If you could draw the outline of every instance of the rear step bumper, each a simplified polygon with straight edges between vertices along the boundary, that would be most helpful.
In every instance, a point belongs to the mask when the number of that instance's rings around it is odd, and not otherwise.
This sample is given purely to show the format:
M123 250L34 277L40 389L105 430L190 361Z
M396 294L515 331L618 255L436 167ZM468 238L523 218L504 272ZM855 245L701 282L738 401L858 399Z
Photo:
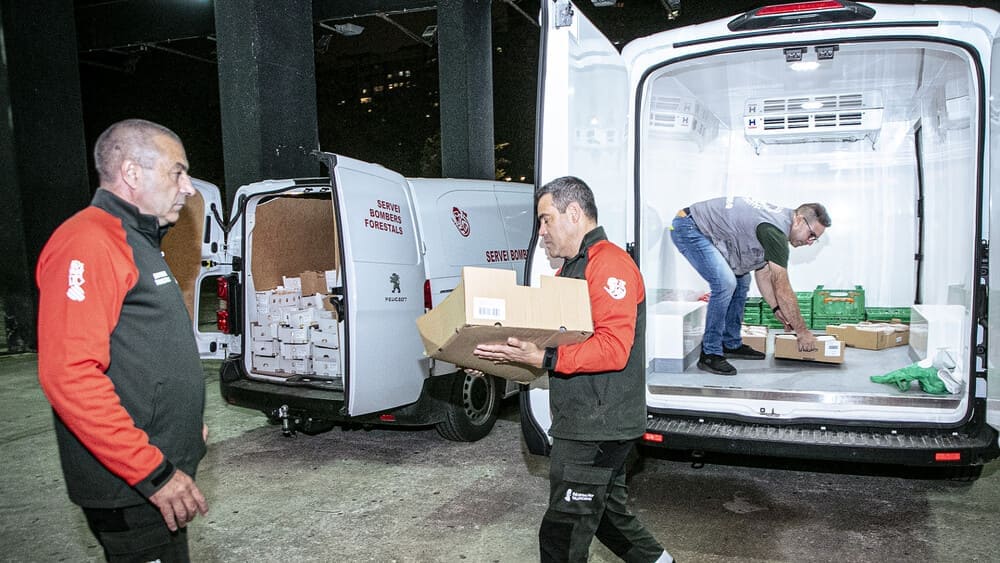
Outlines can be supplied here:
M973 465L985 463L1000 456L997 431L988 425L973 421L962 427L950 430L902 429L897 430L865 428L845 429L757 424L715 420L683 418L652 414L647 424L647 433L662 436L662 441L650 440L648 434L643 445L678 450L693 450L728 454L874 463L898 464L915 466L936 465ZM944 464L939 454L947 454Z
M305 387L293 387L242 379L230 382L220 377L220 390L223 398L227 403L269 413L285 405L294 411L307 412L314 416L336 420L343 418L344 395L342 391L324 390Z

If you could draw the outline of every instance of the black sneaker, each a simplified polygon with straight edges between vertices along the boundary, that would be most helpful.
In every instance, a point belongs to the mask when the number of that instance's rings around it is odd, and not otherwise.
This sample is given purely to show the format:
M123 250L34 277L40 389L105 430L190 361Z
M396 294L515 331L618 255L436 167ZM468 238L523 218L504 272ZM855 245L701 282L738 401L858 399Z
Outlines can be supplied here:
M737 371L723 356L711 354L702 353L697 364L699 369L721 375L736 375Z
M724 354L725 358L756 360L762 360L766 358L765 354L743 343L739 348L734 349L724 348Z

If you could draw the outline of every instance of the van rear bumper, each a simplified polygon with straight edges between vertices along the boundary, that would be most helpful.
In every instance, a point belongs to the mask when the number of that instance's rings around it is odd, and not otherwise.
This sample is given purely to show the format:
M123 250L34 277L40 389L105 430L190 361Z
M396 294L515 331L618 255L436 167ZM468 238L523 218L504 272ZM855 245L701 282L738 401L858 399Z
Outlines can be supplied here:
M286 406L293 411L307 413L311 416L331 420L344 420L344 394L342 390L320 389L312 387L283 385L247 379L243 370L241 359L230 359L222 364L220 376L220 390L222 398L229 404L272 413L282 406Z
M839 427L812 425L774 425L702 418L694 418L650 413L643 445L650 447L741 455L920 466L957 466L980 465L999 457L998 431L977 418L957 428L911 428ZM976 412L985 413L985 401L977 400Z

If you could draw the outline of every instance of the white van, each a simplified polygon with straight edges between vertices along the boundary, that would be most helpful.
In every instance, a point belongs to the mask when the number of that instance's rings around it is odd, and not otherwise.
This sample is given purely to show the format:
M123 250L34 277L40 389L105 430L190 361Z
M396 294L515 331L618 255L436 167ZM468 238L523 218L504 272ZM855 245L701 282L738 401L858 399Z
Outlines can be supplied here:
M608 238L631 251L647 284L647 445L682 450L947 467L975 477L982 464L998 456L999 386L1000 336L1000 286L989 284L990 264L1000 262L1000 244L990 244L991 232L1000 230L1000 14L990 9L931 5L884 5L832 0L768 6L722 20L670 30L630 42L620 53L568 0L542 2L538 184L569 174L583 178L593 189ZM676 213L695 201L724 196L747 196L787 207L815 201L826 205L833 225L815 245L792 250L789 266L792 288L815 300L818 286L848 291L869 309L893 311L910 318L910 344L876 351L848 347L842 365L773 359L775 329L768 336L766 361L734 361L739 375L727 377L700 371L692 363L699 351L707 285L674 247L667 230ZM950 356L958 392L939 395L872 382L871 378L940 354ZM521 394L524 435L532 452L547 451L548 404L545 389ZM529 284L553 272L542 252L529 256ZM839 312L831 303L813 319Z
M419 425L434 425L446 439L478 441L492 429L501 399L518 388L494 377L477 377L426 357L414 320L442 300L460 280L463 265L513 269L521 280L533 224L531 186L506 182L440 179L408 179L379 166L328 153L319 154L331 173L327 178L262 181L239 188L229 222L223 220L217 187L196 181L199 196L190 200L183 218L164 241L164 251L190 302L196 337L203 357L225 359L220 373L222 397L229 403L262 411L287 432L319 432L339 423ZM217 328L198 321L205 309L198 304L207 284L217 284L220 301Z

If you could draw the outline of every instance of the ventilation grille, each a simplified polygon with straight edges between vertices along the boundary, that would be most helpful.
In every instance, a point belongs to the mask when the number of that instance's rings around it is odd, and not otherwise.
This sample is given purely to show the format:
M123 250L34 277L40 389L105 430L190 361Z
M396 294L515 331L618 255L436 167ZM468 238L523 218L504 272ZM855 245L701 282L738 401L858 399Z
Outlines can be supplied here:
M883 109L881 92L873 92L752 99L746 101L744 116L744 135L759 152L759 144L782 143L796 143L822 141L856 141L867 138L874 144L882 123Z
M649 131L652 135L692 140L702 146L718 134L718 120L698 102L691 98L672 96L654 96L650 96L649 107L649 116L647 124Z

